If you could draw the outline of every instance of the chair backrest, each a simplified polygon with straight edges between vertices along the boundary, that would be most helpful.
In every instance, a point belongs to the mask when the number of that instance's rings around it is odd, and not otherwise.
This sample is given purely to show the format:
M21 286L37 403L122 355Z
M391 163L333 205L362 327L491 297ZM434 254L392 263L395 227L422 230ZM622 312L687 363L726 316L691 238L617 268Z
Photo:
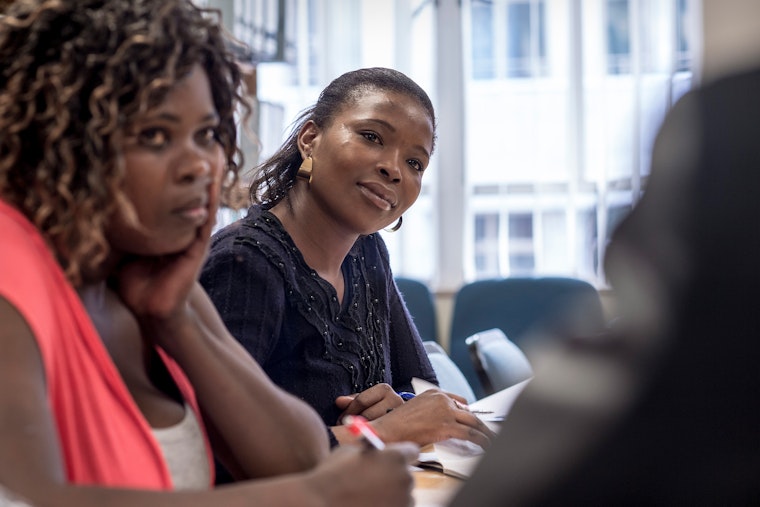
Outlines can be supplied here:
M477 400L471 387L464 375L450 358L446 352L438 343L431 341L424 341L423 344L430 360L439 382L439 387L444 391L460 395L466 399L468 403L472 403Z
M479 398L485 394L472 363L465 340L474 334L497 327L516 344L524 350L526 344L522 342L529 336L580 336L591 335L601 332L605 326L604 315L598 291L590 284L582 280L565 277L510 277L497 279L481 280L466 284L460 288L455 297L449 347L449 355L463 373Z
M395 277L396 284L403 298L423 341L438 341L437 324L437 318L433 296L427 284L419 280L402 277Z
M528 359L520 348L516 345L497 327L468 337L466 341L472 362L486 395L489 395L533 377L533 370Z

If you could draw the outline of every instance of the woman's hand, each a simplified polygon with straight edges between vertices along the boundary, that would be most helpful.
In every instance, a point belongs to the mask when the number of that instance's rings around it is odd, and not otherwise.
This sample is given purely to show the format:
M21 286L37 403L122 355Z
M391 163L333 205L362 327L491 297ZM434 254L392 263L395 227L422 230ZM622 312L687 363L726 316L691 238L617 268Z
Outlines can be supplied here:
M344 445L332 452L329 457L310 473L307 480L317 497L324 500L324 505L339 506L389 507L393 506L406 507L413 505L412 491L413 480L408 466L419 456L419 447L407 442L389 445L384 450L366 449L358 445Z
M480 418L470 412L465 399L457 395L434 389L426 391L406 402L387 384L378 384L356 395L342 396L336 399L336 404L344 410L341 418L348 414L361 415L369 420L382 440L388 442L410 441L422 446L452 438L470 441L485 448L496 435ZM342 431L335 432L337 437L341 440Z
M219 202L222 172L220 169L209 186L208 219L198 230L193 242L184 250L175 254L157 257L132 257L125 259L116 274L116 290L123 301L139 319L148 319L152 321L164 321L168 324L173 319L182 318L186 313L188 298L198 278L200 270L205 260Z
M342 420L346 415L361 415L370 421L382 416L396 408L403 405L404 401L393 389L389 384L385 383L377 384L366 390L360 393L351 395L341 396L336 399L336 405L344 411L337 422L340 425Z

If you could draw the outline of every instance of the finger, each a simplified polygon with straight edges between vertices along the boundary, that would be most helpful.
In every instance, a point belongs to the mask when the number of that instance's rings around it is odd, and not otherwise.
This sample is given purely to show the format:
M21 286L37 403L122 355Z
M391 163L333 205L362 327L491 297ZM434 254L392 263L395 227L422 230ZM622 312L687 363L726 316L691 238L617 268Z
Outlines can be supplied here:
M206 222L200 229L201 238L209 237L216 222L216 215L221 199L221 189L225 163L223 150L219 147L217 160L212 175L208 190L208 205L207 203L208 218Z
M340 417L341 421L346 415L360 415L364 417L369 420L376 418L371 410L372 406L368 407L362 402L354 399L346 407Z
M403 399L387 398L373 405L362 412L361 415L369 420L373 420L386 415L391 412L396 408L404 404Z
M456 419L459 423L476 428L480 430L487 435L495 437L496 433L479 417L468 410L459 410L457 412Z
M455 401L467 407L468 403L467 399L457 394L445 391L443 392Z
M337 397L335 401L336 406L341 409L344 409L349 406L351 402L352 402L356 395L354 394L352 395L345 395Z
M493 431L481 420L477 416L465 411L457 411L456 420L460 427L466 431L466 435L465 439L469 440L485 448L489 446L491 441L498 435Z
M482 431L478 428L465 425L455 425L457 426L448 429L445 439L451 438L468 441L481 447L482 449L487 450L490 446L493 439L487 434Z
M366 410L367 406L360 400L354 398L346 407L341 415L341 418L347 415L360 415Z
M208 218L204 224L200 226L198 237L202 239L209 238L216 222L216 217L218 206L219 197L218 194L218 188L213 187L209 189L209 201L207 207Z
M362 415L367 416L363 414L367 409L381 402L387 398L397 398L402 404L403 401L388 384L377 384L355 396L351 403L344 411L346 415ZM386 408L393 408L389 406L383 409L383 413Z
M453 400L455 406L457 409L465 411L470 412L470 409L468 405L456 399Z

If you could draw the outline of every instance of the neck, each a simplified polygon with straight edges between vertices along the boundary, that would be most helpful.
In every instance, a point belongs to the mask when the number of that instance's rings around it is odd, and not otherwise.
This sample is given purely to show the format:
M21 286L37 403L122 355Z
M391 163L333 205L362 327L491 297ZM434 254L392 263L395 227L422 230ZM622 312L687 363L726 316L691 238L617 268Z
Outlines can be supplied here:
M101 285L105 289L108 279L115 271L122 258L120 254L116 253L112 249L108 256L105 260L95 267L82 275L82 284L76 289L81 298L83 293L92 291L93 289L100 290Z
M88 310L88 312L92 314L92 310L100 310L105 306L105 302L107 286L105 280L101 280L96 282L86 282L77 288L77 292L84 305Z
M342 276L341 271L342 263L359 236L357 233L349 231L331 219L314 205L310 200L300 198L296 192L291 191L288 197L273 207L271 211L280 221L300 251L304 259L309 266L316 270L321 277L332 282Z

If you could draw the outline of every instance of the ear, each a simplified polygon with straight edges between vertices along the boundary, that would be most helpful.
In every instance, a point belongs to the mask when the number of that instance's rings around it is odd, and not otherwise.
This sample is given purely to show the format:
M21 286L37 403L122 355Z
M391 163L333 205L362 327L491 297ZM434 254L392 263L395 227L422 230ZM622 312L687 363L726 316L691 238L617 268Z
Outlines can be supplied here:
M298 134L297 139L298 147L303 159L310 156L314 148L320 133L319 127L315 124L313 120L308 120L301 128Z

